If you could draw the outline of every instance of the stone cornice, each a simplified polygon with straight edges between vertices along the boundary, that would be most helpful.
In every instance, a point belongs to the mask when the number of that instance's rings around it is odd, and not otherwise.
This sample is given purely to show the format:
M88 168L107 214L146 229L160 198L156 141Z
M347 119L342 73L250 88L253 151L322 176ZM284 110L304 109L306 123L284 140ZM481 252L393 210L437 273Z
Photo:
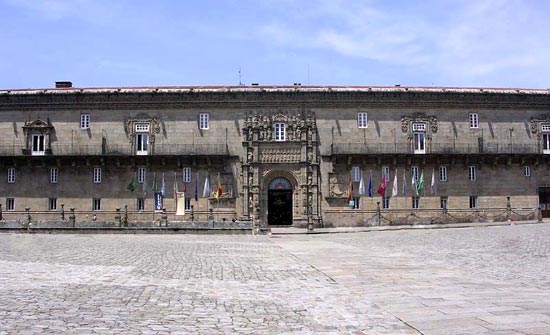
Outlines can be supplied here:
M127 110L169 108L175 109L194 108L227 108L239 109L284 107L319 108L347 108L394 107L409 108L413 107L438 108L471 108L478 109L489 108L508 109L517 108L550 109L550 95L547 90L494 90L454 89L425 90L401 89L376 90L360 89L325 89L309 90L301 88L296 90L290 89L269 90L265 89L235 90L144 90L71 90L58 92L60 90L30 91L0 91L0 110L40 110L53 109L68 110L76 108L80 110L93 109L116 109Z

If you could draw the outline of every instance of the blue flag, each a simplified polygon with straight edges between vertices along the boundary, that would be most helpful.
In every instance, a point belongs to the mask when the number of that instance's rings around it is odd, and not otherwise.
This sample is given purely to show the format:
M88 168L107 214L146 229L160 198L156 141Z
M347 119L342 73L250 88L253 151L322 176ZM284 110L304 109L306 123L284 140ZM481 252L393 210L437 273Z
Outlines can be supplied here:
M194 193L195 201L198 201L199 191L198 181L199 179L199 174L197 171L197 174L195 184Z
M372 179L372 171L370 171L368 187L368 196L371 197L373 196Z

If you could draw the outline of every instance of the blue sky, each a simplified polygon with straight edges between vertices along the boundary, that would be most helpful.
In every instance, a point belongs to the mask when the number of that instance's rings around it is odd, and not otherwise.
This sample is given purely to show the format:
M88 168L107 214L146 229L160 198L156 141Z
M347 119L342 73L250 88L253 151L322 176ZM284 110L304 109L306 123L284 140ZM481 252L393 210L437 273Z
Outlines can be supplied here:
M239 83L239 68L244 84L284 85L299 82L305 85L393 85L513 87L550 88L550 1L525 0L521 1L503 0L376 1L332 0L187 0L162 0L152 1L128 0L0 0L0 88L51 87L56 80L71 80L76 87L109 86L193 85L235 85Z

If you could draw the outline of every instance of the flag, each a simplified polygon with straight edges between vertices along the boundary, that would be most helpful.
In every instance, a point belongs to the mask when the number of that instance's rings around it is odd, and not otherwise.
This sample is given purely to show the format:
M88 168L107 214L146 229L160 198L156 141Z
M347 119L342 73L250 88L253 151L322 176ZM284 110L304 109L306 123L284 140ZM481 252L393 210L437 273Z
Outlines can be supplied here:
M392 193L392 195L390 196L394 197L398 195L398 191L397 178L397 169L395 172L393 184Z
M351 201L353 192L353 183L351 179L350 177L350 179L348 189L347 199L348 203Z
M422 172L420 178L417 184L417 195L420 195L422 190L424 186L424 182L423 171Z
M432 169L431 187L432 193L435 193L435 168Z
M199 193L199 184L198 186L199 178L199 174L197 171L197 176L196 176L194 192L195 201L198 201Z
M407 187L406 180L406 170L405 168L403 174L403 178L402 195L405 196L406 194L406 185Z
M143 198L146 198L147 196L147 178L145 177L143 182L142 184L142 188Z
M418 195L418 188L417 188L415 176L414 171L412 168L411 170L412 177L411 182L411 186L415 192L416 195Z
M208 174L205 179L203 190L203 192L202 197L207 198L210 196L210 190L209 179Z
M132 178L132 179L128 185L127 188L130 192L135 192L136 188L137 187L135 178Z
M359 195L365 195L366 193L364 179L362 174L361 172L361 177L359 185L359 191L358 189Z
M177 187L177 174L178 173L174 172L174 185L173 190L174 194L174 198L177 202L178 185Z
M220 180L220 176L218 172L218 178L217 187L215 193L215 197L218 201L222 194L222 189Z
M185 193L181 192L177 192L176 195L176 215L185 215Z
M152 192L157 192L157 187L156 176L156 172L154 172L153 179L152 188Z
M386 175L384 174L382 177L381 183L380 183L378 187L377 192L378 193L383 197L384 197L387 185Z
M368 196L372 198L373 194L372 179L372 171L371 169L369 176L368 192Z
M164 173L163 171L162 178L161 190L160 192L163 198L164 198L166 194L165 191L165 178Z
M187 189L187 182L184 182L183 185L183 193L186 193Z

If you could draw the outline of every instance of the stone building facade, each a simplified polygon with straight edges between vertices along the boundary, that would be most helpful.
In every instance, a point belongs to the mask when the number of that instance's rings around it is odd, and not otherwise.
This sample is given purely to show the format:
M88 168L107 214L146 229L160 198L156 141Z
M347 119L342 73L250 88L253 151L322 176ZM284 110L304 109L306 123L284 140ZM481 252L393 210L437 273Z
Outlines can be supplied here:
M164 185L166 210L170 221L215 220L252 220L262 226L283 225L318 227L448 221L517 219L531 217L540 207L544 216L550 216L550 90L467 88L263 86L108 88L75 88L69 83L59 83L57 88L47 89L0 90L0 195L3 219L16 220L29 208L35 220L58 220L73 207L78 219L112 221L118 207L126 210L131 221L151 221L159 217L154 208L153 192ZM186 214L175 216L175 187L186 194ZM377 192L383 178L387 181L384 198ZM217 200L213 193L219 182L223 191ZM206 177L211 190L204 192ZM417 195L421 179L424 186Z

